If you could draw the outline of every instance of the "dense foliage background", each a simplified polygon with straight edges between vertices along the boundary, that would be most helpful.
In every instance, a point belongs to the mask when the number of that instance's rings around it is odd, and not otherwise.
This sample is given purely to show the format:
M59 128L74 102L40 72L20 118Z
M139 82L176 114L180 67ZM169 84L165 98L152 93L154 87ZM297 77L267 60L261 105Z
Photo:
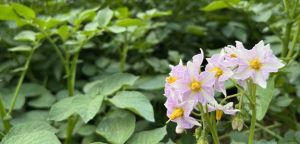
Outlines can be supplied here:
M285 61L286 67L281 70L275 81L275 87L267 89L263 94L268 97L259 99L258 114L259 112L256 134L257 143L300 143L299 117L300 111L300 75L299 50L300 12L298 0L283 1L255 0L246 1L234 0L220 0L216 1L202 0L115 0L111 1L101 0L50 0L44 1L34 0L2 1L0 8L0 89L1 102L0 107L6 108L0 110L1 118L5 121L0 124L2 143L6 144L37 143L60 143L67 139L65 143L82 143L86 144L94 142L113 143L160 143L196 143L191 130L179 135L175 133L175 124L170 123L166 126L167 117L164 105L165 99L163 95L164 80L169 71L169 65L177 64L180 59L187 61L202 48L207 56L218 52L224 45L234 45L236 40L243 42L245 46L249 48L261 40L271 44L273 51ZM243 132L233 131L231 127L232 117L224 117L218 126L221 143L246 143L247 139L249 116L245 114L242 118L245 122ZM70 123L75 125L74 131L68 134L66 130L70 128ZM5 126L5 122L9 122L12 126L8 132ZM17 102L11 106L15 94ZM233 88L227 92L232 93L237 90ZM228 88L233 86L228 82Z

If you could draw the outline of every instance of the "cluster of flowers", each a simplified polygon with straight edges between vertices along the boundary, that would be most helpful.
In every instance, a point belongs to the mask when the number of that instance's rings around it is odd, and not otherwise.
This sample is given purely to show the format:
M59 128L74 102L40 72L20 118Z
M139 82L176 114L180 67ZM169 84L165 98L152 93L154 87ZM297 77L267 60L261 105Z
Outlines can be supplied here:
M223 48L219 54L216 54L211 57L206 59L208 63L206 66L204 71L201 71L201 66L204 58L202 49L200 54L193 56L192 61L188 61L186 65L183 64L181 60L177 66L171 66L171 71L169 75L166 79L165 90L165 95L167 98L165 105L167 109L167 114L169 120L177 123L176 132L181 132L185 129L189 129L196 125L200 126L200 123L195 118L191 117L191 113L197 104L207 105L208 109L208 112L215 111L217 116L216 119L219 121L223 113L233 115L240 110L233 108L233 103L231 102L223 106L216 101L214 97L214 91L222 92L226 96L226 91L224 87L224 81L231 79L237 81L240 85L244 87L247 79L252 79L253 82L263 88L265 88L267 84L267 80L271 72L277 72L279 68L283 67L284 65L273 53L268 43L266 46L262 40L251 49L252 50L245 49L242 43L237 41L235 46L230 45Z

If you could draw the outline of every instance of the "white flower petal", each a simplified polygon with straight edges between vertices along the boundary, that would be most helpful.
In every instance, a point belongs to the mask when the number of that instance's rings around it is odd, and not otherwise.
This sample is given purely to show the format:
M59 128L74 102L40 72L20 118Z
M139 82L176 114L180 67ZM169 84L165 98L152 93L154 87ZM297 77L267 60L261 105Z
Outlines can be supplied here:
M259 71L255 73L254 78L254 83L255 83L262 87L262 88L266 88L267 83L266 78L264 78L263 74Z

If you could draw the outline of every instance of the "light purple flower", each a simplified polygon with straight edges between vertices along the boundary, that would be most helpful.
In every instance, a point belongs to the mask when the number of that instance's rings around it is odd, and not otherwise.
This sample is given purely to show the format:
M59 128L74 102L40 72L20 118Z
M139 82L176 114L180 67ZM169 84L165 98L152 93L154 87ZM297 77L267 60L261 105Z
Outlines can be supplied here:
M221 53L224 53L225 54L225 58L224 65L227 65L227 67L235 68L238 64L239 60L239 53L247 51L247 49L245 49L242 43L238 41L236 41L236 46L229 45L222 49Z
M180 60L179 64L175 66L170 65L171 71L165 81L166 81L165 86L165 94L163 95L167 96L169 95L169 91L173 89L175 87L172 85L176 85L177 82L178 84L178 80L182 79L184 76L187 70L186 71L186 66L184 66L181 60Z
M201 49L202 53L198 54L193 57L193 60L188 62L187 65L187 70L183 79L177 81L179 82L173 85L176 90L182 91L180 92L185 93L189 100L190 99L194 99L196 103L197 102L202 102L200 103L205 104L213 100L214 100L214 92L213 88L214 80L214 76L212 73L206 72L200 72L200 67L202 63L203 59L203 53Z
M218 122L221 118L223 114L224 113L230 115L235 115L235 113L241 111L237 109L234 109L233 106L233 102L230 102L223 106L215 102L216 103L212 103L208 104L208 110L209 112L214 111L216 111L216 120L218 120Z
M209 72L214 74L214 87L217 91L222 92L226 97L226 91L224 86L224 82L230 78L233 74L232 70L224 65L225 58L223 57L226 55L222 54L216 54L211 57L212 58L207 58L208 63L206 66L205 70Z
M167 115L171 121L176 122L178 131L184 129L189 129L196 125L200 127L200 123L195 119L190 116L191 113L194 107L194 101L190 100L186 100L182 99L184 98L183 94L178 91L170 91L170 94L166 101L165 105L167 109Z
M243 51L242 51L238 53L239 57L238 68L233 76L235 79L240 80L245 80L249 78L252 78L253 82L257 84L263 88L266 88L266 82L271 72L277 72L279 68L283 67L285 65L273 54L269 44L265 45L264 45L263 41L260 41L259 43L254 46L251 50Z

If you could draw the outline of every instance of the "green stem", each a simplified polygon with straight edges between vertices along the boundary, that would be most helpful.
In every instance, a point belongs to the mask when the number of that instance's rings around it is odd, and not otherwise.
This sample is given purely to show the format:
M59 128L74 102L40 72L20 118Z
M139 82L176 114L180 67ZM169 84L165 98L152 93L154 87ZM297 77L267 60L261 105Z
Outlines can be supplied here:
M211 115L211 124L212 122L211 126L213 127L211 127L213 131L213 134L215 138L217 141L218 144L219 142L219 140L217 130L216 120L215 116L215 112L212 112ZM216 144L216 141L215 142Z
M120 72L124 72L125 68L126 61L127 57L128 49L128 42L127 35L125 32L124 39L124 47L123 47L121 52L120 67Z
M6 111L2 101L2 99L0 96L0 114L1 118L4 128L4 133L7 133L9 130L11 126L9 120L7 119L5 119Z
M30 51L25 63L24 68L24 70L22 72L20 77L16 88L14 94L13 99L10 106L9 110L6 114L6 118L10 118L9 119L11 118L11 114L13 110L16 103L17 98L19 94L19 92L25 77L27 71L31 60L32 58L33 53L35 48L32 48Z
M63 55L59 48L48 34L49 33L47 33L44 31L40 29L39 29L45 36L46 38L49 42L56 52L60 59L62 64L65 64L64 56Z
M287 12L288 18L290 16L289 11L288 0L283 0L283 4L285 9L286 14Z
M298 24L297 30L295 35L294 36L291 46L291 48L288 53L286 58L289 59L290 59L294 52L294 50L296 46L299 36L300 32L300 24Z
M280 140L282 139L282 137L274 132L268 128L265 127L258 123L256 123L256 126L261 129L273 136Z
M200 105L198 105L198 108L204 116L204 119L202 119L206 122L203 122L204 125L207 124L209 128L212 135L212 136L214 143L215 144L219 144L218 133L217 135L216 127L213 127L209 117L209 113L204 111L203 107L200 103Z
M239 93L227 96L222 100L220 104L222 104L228 99L236 97L242 95L242 91L241 93Z
M75 126L79 117L76 115L74 115L69 118L68 119L67 134L66 141L65 139L64 144L70 144L71 142L71 140Z
M252 112L251 122L249 135L248 140L248 144L253 144L254 134L255 129L256 117L256 86L251 79L249 83L248 82L249 87L250 99L253 101L251 102L250 103L250 104Z
M275 123L275 124L264 127L267 129L271 129L279 127L281 124L277 123ZM227 133L219 137L220 140L222 140L230 136L230 133ZM261 130L262 130L259 126L256 130L255 128L255 132ZM247 131L244 131L244 133L249 133L249 130L245 130Z
M283 42L281 57L283 57L281 58L285 57L288 51L290 36L292 25L293 23L292 22L288 22L286 25L284 37Z
M60 50L60 48L56 45L54 41L48 34L48 33L39 28L37 28L38 30L44 34L46 38L49 42L52 47L53 47L57 54L61 62L64 66L65 72L68 78L69 72L68 61L66 61L63 54Z
M82 43L79 49L74 55L72 60L70 69L68 77L68 87L69 97L75 96L74 95L75 88L76 72L77 64L80 52L85 42L82 42ZM65 141L64 144L70 144L74 129L75 126L79 117L77 116L79 115L74 115L70 117L69 116L68 121L67 131L66 134L67 136Z

